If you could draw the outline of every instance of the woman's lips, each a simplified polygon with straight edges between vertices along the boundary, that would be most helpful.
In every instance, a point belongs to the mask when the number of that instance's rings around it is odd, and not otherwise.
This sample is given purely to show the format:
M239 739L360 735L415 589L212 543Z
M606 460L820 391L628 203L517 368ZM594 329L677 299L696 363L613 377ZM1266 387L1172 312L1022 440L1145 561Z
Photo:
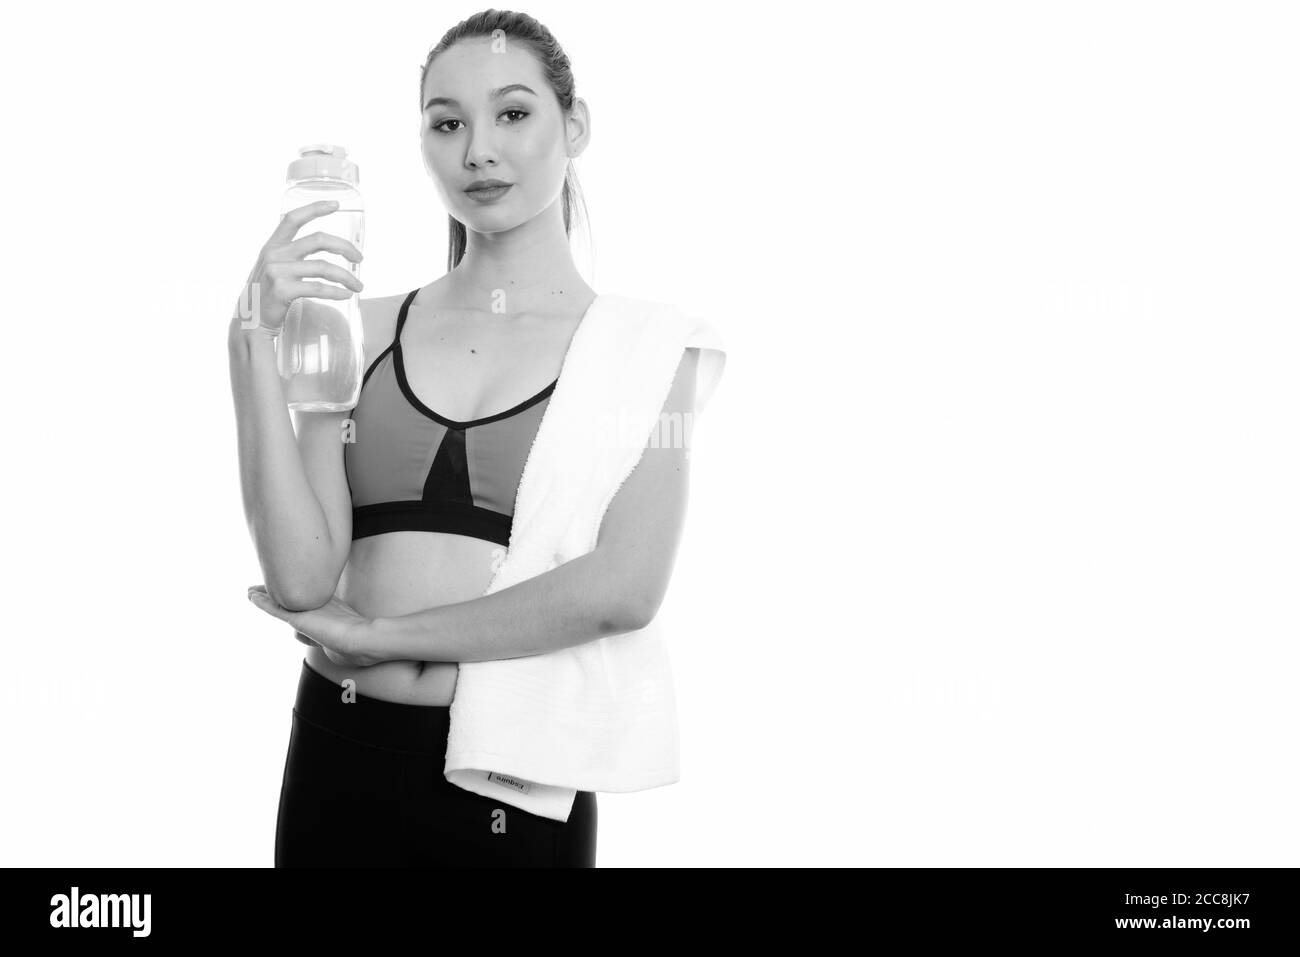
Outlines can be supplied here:
M513 184L507 186L486 188L466 191L466 195L475 201L481 203L487 203L492 202L504 195L511 188Z

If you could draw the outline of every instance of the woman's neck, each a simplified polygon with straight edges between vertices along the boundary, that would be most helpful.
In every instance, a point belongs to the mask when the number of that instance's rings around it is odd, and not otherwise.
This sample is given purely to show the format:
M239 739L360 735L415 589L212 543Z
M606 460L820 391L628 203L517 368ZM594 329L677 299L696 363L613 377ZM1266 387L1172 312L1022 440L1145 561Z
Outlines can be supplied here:
M563 222L558 199L546 212L513 229L495 233L479 233L468 230L466 251L460 262L446 277L448 291L457 301L495 311L504 309L506 313L539 310L566 300L572 302L591 291L575 265Z

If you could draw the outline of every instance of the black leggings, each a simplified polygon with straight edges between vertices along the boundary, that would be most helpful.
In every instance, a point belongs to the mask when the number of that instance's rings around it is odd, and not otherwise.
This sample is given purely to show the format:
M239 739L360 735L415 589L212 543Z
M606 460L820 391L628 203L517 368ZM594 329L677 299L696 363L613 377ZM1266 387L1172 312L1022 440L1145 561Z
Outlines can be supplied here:
M594 792L578 791L568 822L559 822L449 784L443 773L451 707L402 704L355 693L355 701L344 701L344 688L304 663L295 702L278 812L275 841L275 867L314 866L595 867L597 808Z

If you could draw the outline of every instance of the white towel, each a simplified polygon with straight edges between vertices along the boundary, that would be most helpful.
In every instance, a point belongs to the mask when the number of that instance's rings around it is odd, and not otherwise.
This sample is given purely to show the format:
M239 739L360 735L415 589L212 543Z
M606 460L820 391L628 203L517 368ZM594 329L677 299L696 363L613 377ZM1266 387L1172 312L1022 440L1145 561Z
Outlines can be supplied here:
M658 620L644 628L544 654L502 660L461 663L452 704L444 774L450 783L545 817L567 822L577 791L629 792L671 784L679 779L678 728L671 664ZM508 549L484 596L518 583L592 551L607 506L638 461L653 431L663 444L681 434L672 426L691 428L713 394L725 364L726 345L708 322L688 317L674 306L614 295L598 295L576 329L522 473ZM701 348L694 408L687 422L660 424L660 416L685 348Z

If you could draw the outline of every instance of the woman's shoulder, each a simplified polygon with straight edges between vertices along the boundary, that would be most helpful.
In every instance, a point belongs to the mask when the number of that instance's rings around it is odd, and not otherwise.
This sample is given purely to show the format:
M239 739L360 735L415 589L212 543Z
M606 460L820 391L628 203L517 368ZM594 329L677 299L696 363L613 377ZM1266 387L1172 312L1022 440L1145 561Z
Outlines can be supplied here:
M659 299L613 293L607 293L600 296L608 312L628 322L635 321L650 323L663 328L670 328L684 339L687 348L701 348L725 351L725 343L721 333L713 320L704 316L698 309Z
M376 356L392 341L401 303L409 292L373 297L362 297L359 302L365 354L371 356Z

